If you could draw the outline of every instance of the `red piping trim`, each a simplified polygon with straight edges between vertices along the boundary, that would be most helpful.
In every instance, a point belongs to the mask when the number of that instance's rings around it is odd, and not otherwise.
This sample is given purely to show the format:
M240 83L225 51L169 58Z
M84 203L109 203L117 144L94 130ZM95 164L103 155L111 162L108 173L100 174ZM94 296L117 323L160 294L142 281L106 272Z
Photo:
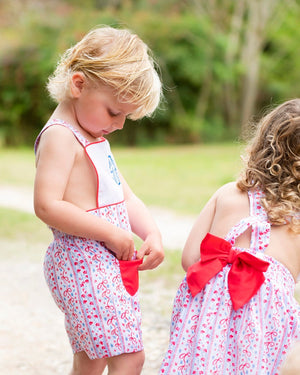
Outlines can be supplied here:
M101 143L106 141L107 140L103 137L100 137L98 141L90 142L85 146L87 147L91 145Z
M125 202L125 200L122 200L122 201L110 204L108 204L103 206L99 206L95 208L86 210L86 212L92 211L94 210L103 208L111 206L120 204Z
M99 205L99 178L98 173L96 167L88 153L87 150L88 145L84 147L85 154L86 154L89 159L91 163L94 168L96 175L97 182L97 186L96 203L98 207Z

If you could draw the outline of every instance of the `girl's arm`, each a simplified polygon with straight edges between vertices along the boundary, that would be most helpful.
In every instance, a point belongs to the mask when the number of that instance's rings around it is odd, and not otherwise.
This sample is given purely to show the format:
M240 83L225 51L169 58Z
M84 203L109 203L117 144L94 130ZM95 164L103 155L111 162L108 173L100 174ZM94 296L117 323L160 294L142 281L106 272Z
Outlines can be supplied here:
M217 194L215 193L207 203L202 210L195 222L185 244L182 255L182 266L185 271L187 271L188 267L200 260L200 245L202 241L205 236L210 230L213 220L215 213Z
M78 144L74 140L74 136L69 130L59 126L57 127L53 126L45 131L41 138L40 143L38 148L34 192L34 206L36 215L43 221L50 226L66 233L73 235L105 242L106 246L115 253L118 259L128 260L132 258L134 251L134 242L131 233L119 228L105 220L91 214L71 203L64 200L64 194L73 165L76 157Z
M164 254L161 235L159 230L154 221L149 211L142 201L134 194L121 174L119 175L123 186L124 196L127 208L132 231L144 241L138 253L138 257L142 258L146 255L147 257L139 268L141 270L152 269L158 266L164 260Z

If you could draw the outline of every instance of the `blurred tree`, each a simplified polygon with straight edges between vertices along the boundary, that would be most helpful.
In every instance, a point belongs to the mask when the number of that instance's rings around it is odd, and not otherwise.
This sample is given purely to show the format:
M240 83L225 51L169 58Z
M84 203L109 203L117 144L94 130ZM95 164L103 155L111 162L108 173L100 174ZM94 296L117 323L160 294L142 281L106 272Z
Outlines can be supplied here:
M137 1L138 5L148 10L148 18L144 17L141 33L147 33L147 37L155 46L154 51L158 53L164 79L168 87L166 94L170 111L168 115L168 122L175 137L184 137L186 141L205 139L217 139L239 134L241 127L247 128L250 119L261 105L269 102L260 93L267 92L261 84L262 75L267 79L267 85L272 85L268 78L268 72L262 72L261 64L264 59L265 47L273 37L270 28L274 34L279 28L281 33L285 35L285 30L280 29L282 21L287 16L290 8L299 16L299 1L295 0L284 1L280 0L209 0L169 0L162 2L154 1ZM155 20L151 19L151 11L154 7L158 14ZM290 22L297 25L296 17ZM287 71L280 81L287 78ZM295 36L291 40L298 40Z
M213 0L209 1L203 0L190 0L200 18L204 13L209 17L213 24L213 28L226 35L226 49L224 59L224 63L228 66L230 75L228 80L224 84L224 88L225 110L228 118L228 122L232 124L247 124L255 109L259 86L260 64L261 56L268 37L267 29L270 18L274 22L274 15L278 8L279 0L241 0L237 1L231 0ZM231 77L238 78L238 82L231 79ZM234 71L238 67L239 75Z
M157 141L164 142L192 142L230 139L240 134L241 124L246 125L249 119L263 107L291 96L299 96L299 89L295 82L300 81L300 63L298 50L300 5L298 0L167 0L163 1L155 0L86 0L83 7L81 0L15 0L11 2L0 1L0 26L1 30L0 69L0 140L11 144L31 141L42 126L54 105L49 99L44 87L48 76L53 70L60 53L80 39L87 31L96 25L107 24L116 27L128 27L142 37L152 50L159 66L164 84L165 101L153 119L142 119L143 127L138 123L129 123L125 130L112 136L117 141L133 144Z

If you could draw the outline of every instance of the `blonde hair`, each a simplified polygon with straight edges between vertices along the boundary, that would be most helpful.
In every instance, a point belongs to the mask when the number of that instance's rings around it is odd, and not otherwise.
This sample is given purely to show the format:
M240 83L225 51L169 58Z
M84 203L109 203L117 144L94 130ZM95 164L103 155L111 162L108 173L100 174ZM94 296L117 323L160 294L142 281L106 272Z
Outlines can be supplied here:
M258 188L263 191L264 197L261 202L267 213L271 223L277 225L288 224L294 232L300 233L300 99L293 99L282 104L261 119L257 127L256 132L247 149L248 153L245 159L245 167L238 181L238 187L243 191L250 189Z
M125 29L121 30L110 27L101 27L92 30L80 41L75 45L67 50L62 56L53 75L49 77L47 88L51 97L57 102L60 102L71 97L70 90L70 81L71 77L74 72L81 72L87 77L88 81L94 84L104 84L111 87L114 91L119 100L136 105L139 108L129 117L134 120L151 115L157 107L159 103L161 95L161 83L156 68L155 63L147 46L138 36Z

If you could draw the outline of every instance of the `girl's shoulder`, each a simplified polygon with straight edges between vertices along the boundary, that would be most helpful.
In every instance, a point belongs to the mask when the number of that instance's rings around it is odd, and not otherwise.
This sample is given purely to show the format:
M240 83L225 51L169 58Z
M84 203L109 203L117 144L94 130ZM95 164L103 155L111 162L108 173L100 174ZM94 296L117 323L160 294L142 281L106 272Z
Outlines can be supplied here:
M230 210L234 210L235 209L243 211L248 212L249 208L249 198L247 193L240 190L237 186L236 181L225 184L217 190L215 194L216 204L217 207Z
M237 185L236 181L233 181L226 184L225 184L218 189L215 194L218 199L225 199L223 200L230 199L238 199L247 197L247 193L246 192L242 192L237 186Z

